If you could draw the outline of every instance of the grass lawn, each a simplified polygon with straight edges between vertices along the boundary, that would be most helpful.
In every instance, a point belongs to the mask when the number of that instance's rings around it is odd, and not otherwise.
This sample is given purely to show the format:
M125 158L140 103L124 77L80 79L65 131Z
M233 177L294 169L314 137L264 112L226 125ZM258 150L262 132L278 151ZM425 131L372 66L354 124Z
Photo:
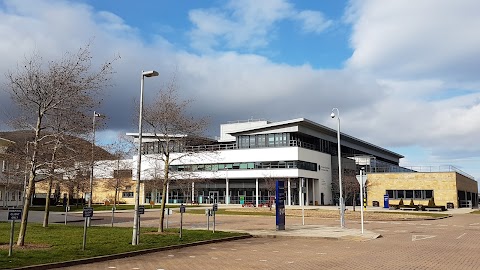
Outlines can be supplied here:
M246 210L228 209L218 209L218 211L216 211L216 215L244 215L263 216L275 216L276 214L274 207L272 211L255 211L254 207L251 211ZM189 209L188 208L187 213L192 214L201 214L205 215L205 209Z
M182 239L179 239L178 229L168 229L166 233L160 234L156 233L157 228L141 228L140 244L136 246L131 246L132 232L132 228L108 227L99 227L93 226L87 229L87 242L85 251L82 250L83 234L83 227L77 226L51 225L47 228L43 228L40 224L36 224L32 223L28 225L25 244L26 248L20 249L14 245L13 256L8 257L8 247L11 223L4 222L0 222L0 269L11 268L85 258L151 248L168 246L189 243L204 240L216 239L241 235L245 235L240 233L232 233L217 231L213 234L211 231L197 230L183 230ZM15 227L15 239L17 238L19 229L19 223L17 222Z
M471 214L480 214L480 210L474 210L476 211L472 211Z
M114 205L91 205L94 209L94 211L100 211L111 210L113 206ZM119 204L121 205L117 205L116 210L132 210L134 209L134 205ZM84 206L80 205L76 206L71 204L70 208L70 212L78 211L82 211L83 207L87 207L86 205ZM56 212L63 212L66 210L61 206L51 206L49 211ZM46 207L42 206L33 206L29 208L32 211L44 211ZM149 209L153 208L156 209L160 209L160 204L157 204L153 206L153 207L149 205L145 205L145 209ZM178 208L181 206L179 205L167 205L166 208ZM192 208L199 207L198 205L184 205L188 208Z

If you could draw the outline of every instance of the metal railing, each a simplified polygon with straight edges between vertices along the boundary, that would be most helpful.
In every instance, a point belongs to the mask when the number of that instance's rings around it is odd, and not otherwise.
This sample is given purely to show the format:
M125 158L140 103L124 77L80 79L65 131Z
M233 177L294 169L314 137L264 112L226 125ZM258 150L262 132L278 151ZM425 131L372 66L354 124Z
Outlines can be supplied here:
M443 165L439 166L408 166L404 167L398 166L380 166L376 167L372 166L371 171L373 173L378 173L401 172L456 172L466 177L471 179L475 179L473 176L463 171L452 165Z
M230 150L234 149L238 149L236 143L229 143L225 144L219 144L207 145L191 146L185 147L185 152L194 152L211 151Z
M238 143L225 143L223 144L202 145L194 146L188 146L184 148L184 152L192 152L213 151L227 150L240 149L256 149L254 148L239 148L237 144ZM288 145L266 146L263 147L261 146L255 148L265 148L284 147L288 146L293 147L299 147L312 150L317 150L317 147L313 144L295 140L290 140L288 144Z

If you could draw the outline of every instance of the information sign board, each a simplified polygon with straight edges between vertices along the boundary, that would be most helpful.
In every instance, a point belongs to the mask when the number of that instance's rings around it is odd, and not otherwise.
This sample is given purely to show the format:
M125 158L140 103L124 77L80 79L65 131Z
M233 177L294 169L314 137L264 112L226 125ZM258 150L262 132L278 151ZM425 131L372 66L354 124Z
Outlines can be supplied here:
M284 181L279 181L278 179L276 182L276 229L279 230L285 230L285 194Z
M384 208L389 208L389 196L390 195L386 194L384 196Z
M186 209L185 205L181 204L183 205L180 205L180 213L185 213Z
M84 218L89 217L93 217L93 208L91 207L87 207L83 208L83 216Z
M20 220L22 216L23 209L9 209L8 212L8 220Z
M140 215L144 214L145 210L145 207L143 205L139 205L138 208L138 214Z

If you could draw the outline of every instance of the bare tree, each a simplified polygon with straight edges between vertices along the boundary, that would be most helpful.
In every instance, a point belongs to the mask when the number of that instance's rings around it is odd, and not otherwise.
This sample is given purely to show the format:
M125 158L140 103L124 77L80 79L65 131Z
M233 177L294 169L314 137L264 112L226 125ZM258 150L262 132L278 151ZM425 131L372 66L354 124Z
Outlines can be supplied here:
M279 179L270 175L264 175L264 183L263 187L271 194L273 193L274 195L276 192L276 181L281 179ZM272 207L273 203L271 199L269 197L268 202L269 210L272 211Z
M345 202L352 200L353 210L354 212L355 210L357 194L360 192L360 186L356 178L356 171L352 169L344 168L342 174L342 185ZM335 196L339 192L338 169L332 169L332 190Z
M29 208L33 192L35 180L39 168L46 166L39 161L39 157L42 153L39 144L46 138L45 133L48 129L48 122L59 116L64 120L71 116L87 116L94 106L98 104L96 98L108 83L112 70L111 62L103 63L98 70L92 70L92 58L89 44L85 47L79 49L75 54L67 53L59 60L49 61L46 67L41 56L35 54L30 58L25 60L23 64L18 66L16 72L7 72L7 86L13 102L19 109L19 117L16 122L20 127L31 129L34 133L28 181L17 245L23 246L25 238Z
M174 161L179 160L187 156L194 154L194 150L189 147L203 142L202 135L207 126L207 122L206 118L195 118L187 114L191 101L187 100L181 100L178 95L176 82L174 78L152 103L146 106L144 110L144 119L147 124L146 130L154 134L158 148L158 155L155 156L161 164L162 169L161 178L162 201L161 203L159 232L164 232L164 214L166 193L167 187L172 179L170 173L171 171L170 166Z
M117 159L115 161L115 169L113 173L113 178L106 182L105 187L110 190L114 190L113 203L116 208L119 202L118 196L119 198L119 192L121 189L131 185L132 179L131 161L129 160L118 159L118 156L116 155Z
M5 147L5 149L0 149L0 184L2 184L4 189L3 191L4 195L3 206L6 207L8 206L7 201L7 193L13 194L16 198L17 193L22 190L22 186L24 181L25 169L24 165L25 163L24 154L19 154L17 155L13 149L15 149L15 144L13 144L9 147ZM21 199L19 195L16 199L17 205Z
M124 136L120 135L116 141L113 144L106 146L110 153L112 153L114 162L113 167L111 178L105 179L104 188L110 190L114 190L113 203L115 208L118 203L119 190L127 186L131 185L132 179L132 166L131 159L127 160L127 158L131 157L134 150L133 140ZM110 161L108 161L110 165Z

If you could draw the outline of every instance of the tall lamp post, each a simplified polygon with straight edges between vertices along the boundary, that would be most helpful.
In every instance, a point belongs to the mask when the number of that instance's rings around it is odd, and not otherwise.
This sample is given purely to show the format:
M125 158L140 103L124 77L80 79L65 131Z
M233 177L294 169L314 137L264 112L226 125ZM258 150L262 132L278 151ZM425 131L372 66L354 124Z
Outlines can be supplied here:
M331 117L333 118L337 117L338 122L337 127L337 136L338 156L338 164L339 184L340 196L339 200L340 200L339 204L340 208L340 222L341 228L345 228L345 216L344 218L345 212L344 214L345 209L343 196L342 179L341 157L340 133L340 114L338 108L333 108L332 110ZM334 113L335 109L337 112L337 114Z
M135 202L134 221L133 226L132 245L139 245L139 204L140 188L141 166L141 159L142 151L141 147L142 143L142 129L143 107L144 80L145 77L154 77L160 74L156 71L142 71L141 82L140 96L139 119L138 147L137 166L137 179L135 195Z
M96 119L96 117L102 117L104 116L94 111L93 113L92 128L93 137L92 138L91 156L90 179L89 187L90 193L90 197L88 203L88 207L92 207L93 195L93 187L94 161L94 157L95 139ZM88 226L90 226L91 219L89 216L87 219Z

